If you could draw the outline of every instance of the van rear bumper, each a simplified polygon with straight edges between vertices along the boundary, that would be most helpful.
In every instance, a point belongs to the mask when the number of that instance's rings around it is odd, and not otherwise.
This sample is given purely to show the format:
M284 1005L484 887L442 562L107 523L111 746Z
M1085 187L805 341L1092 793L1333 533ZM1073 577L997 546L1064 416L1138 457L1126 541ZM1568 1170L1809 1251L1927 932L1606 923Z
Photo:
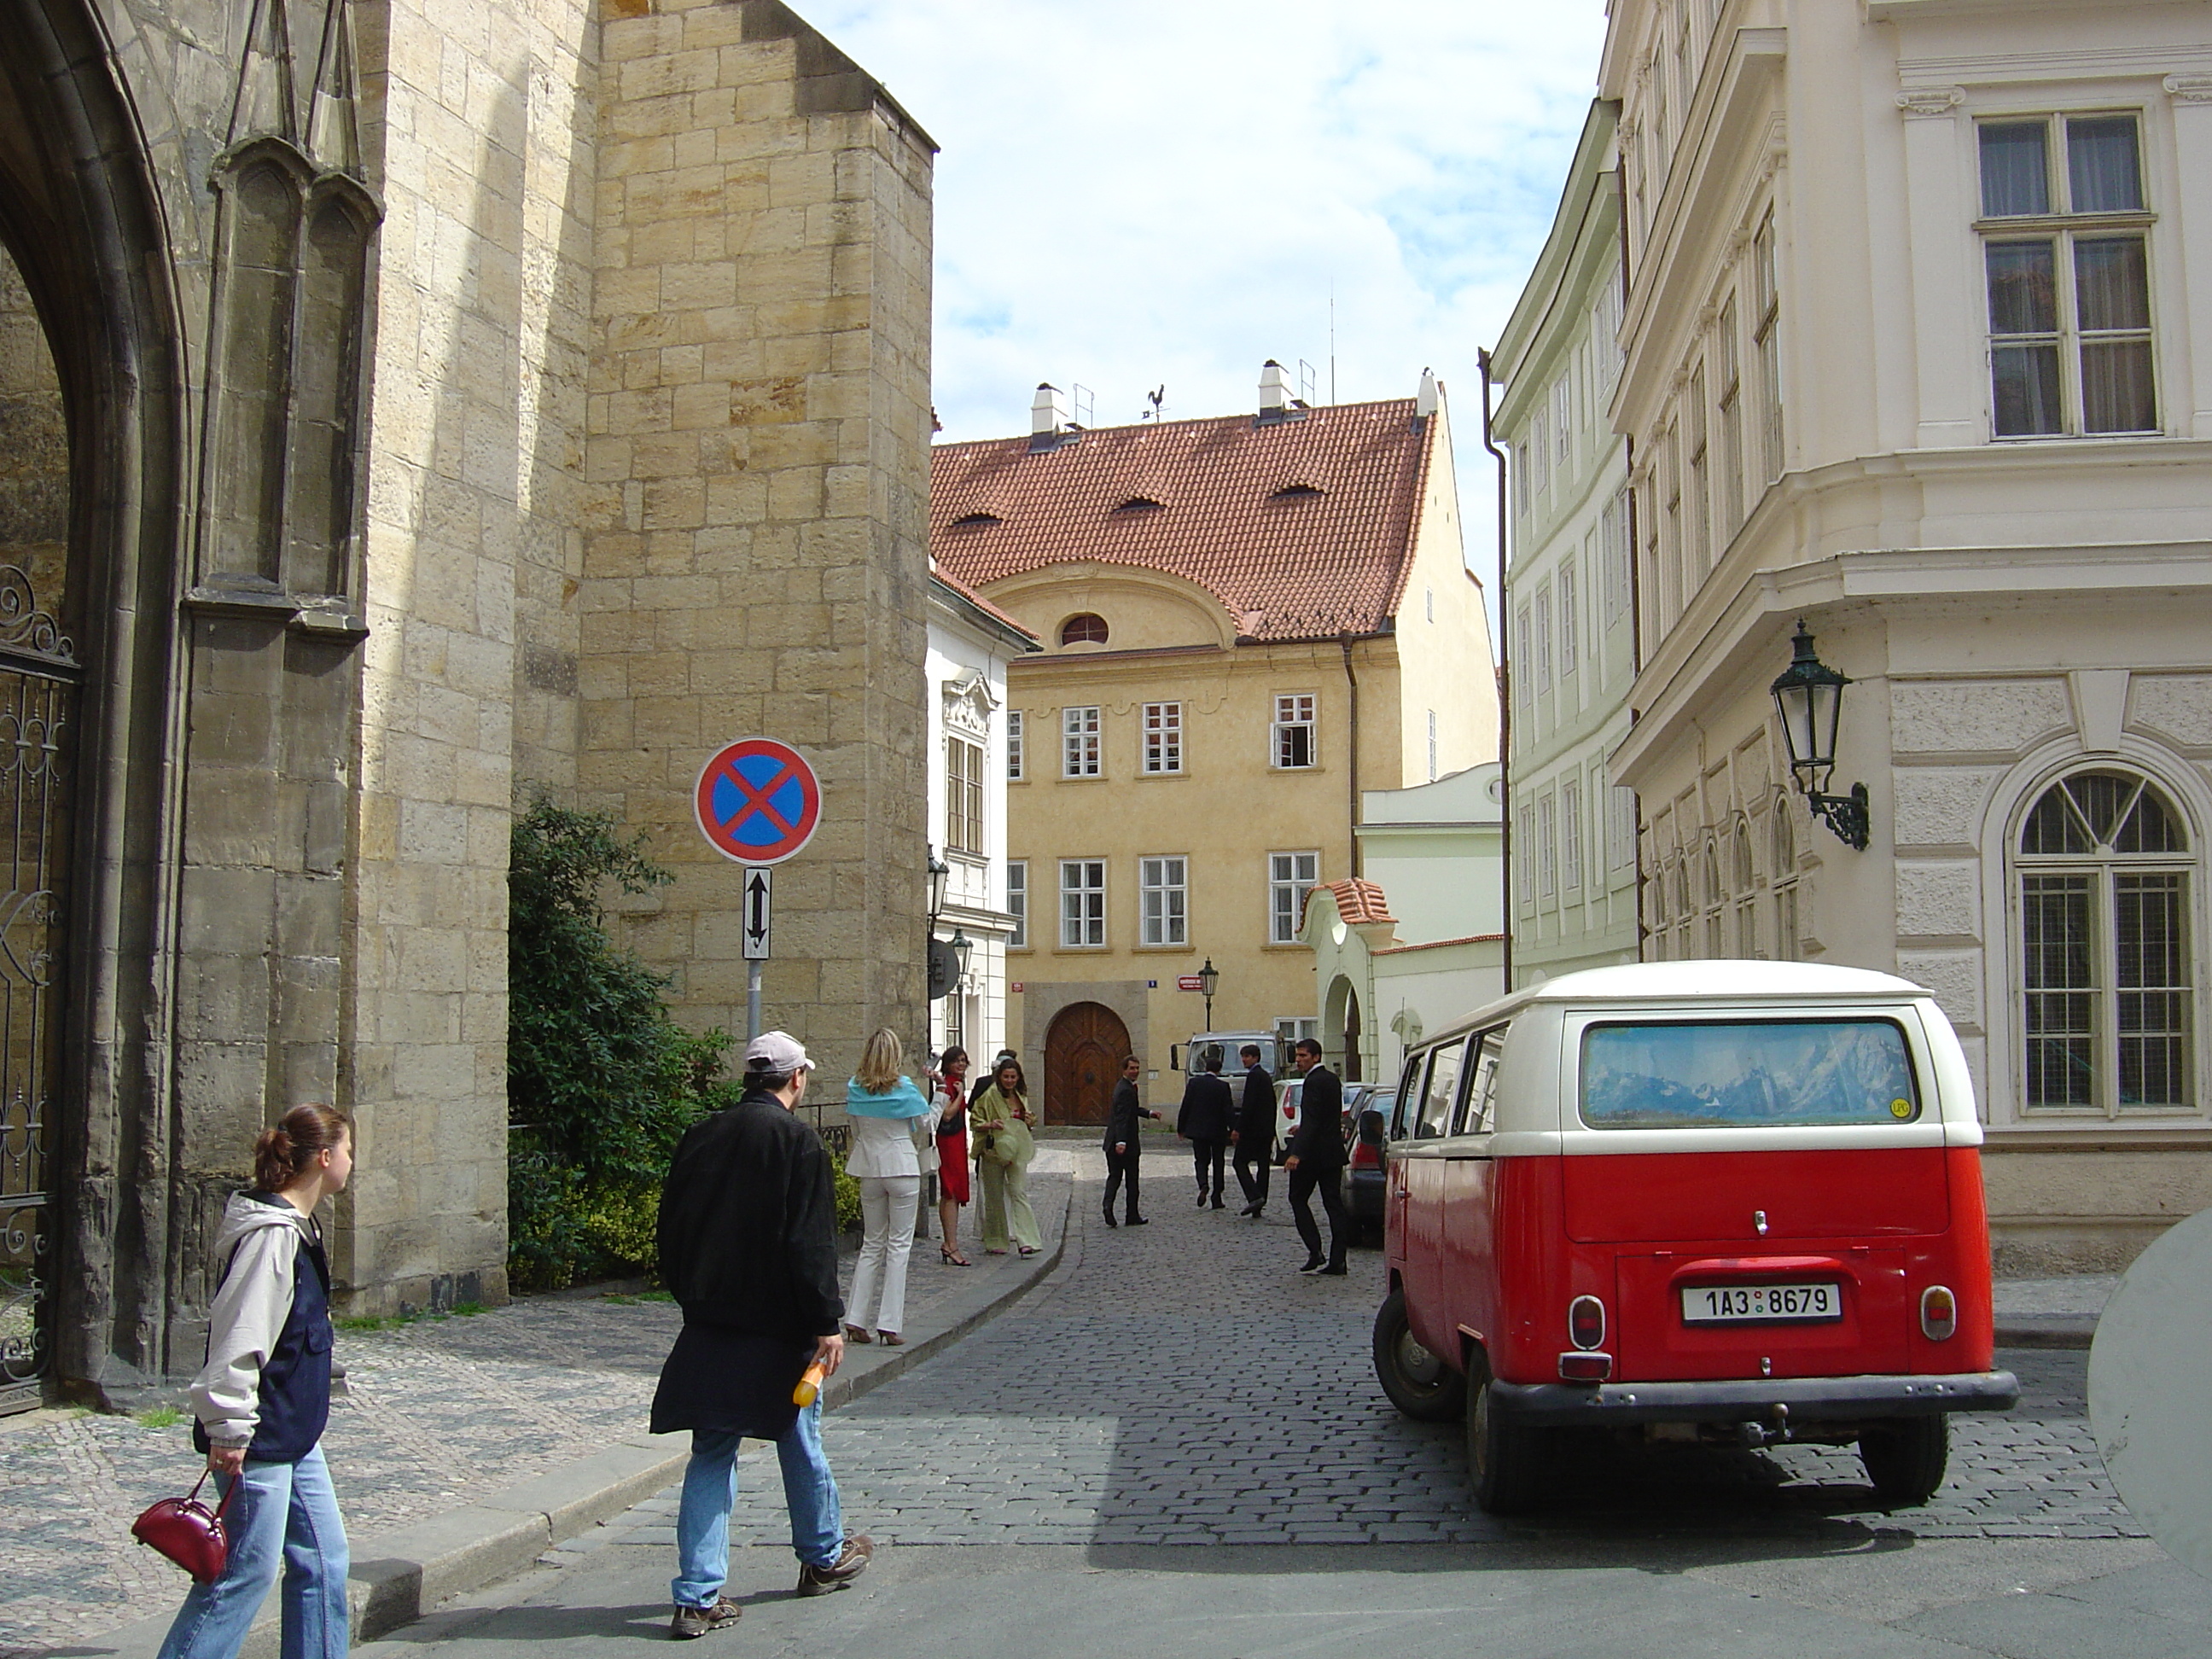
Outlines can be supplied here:
M2016 1377L2008 1370L1983 1373L1579 1384L1492 1382L1490 1409L1516 1424L1532 1426L1595 1426L1660 1422L1774 1422L1778 1407L1787 1407L1790 1423L1842 1422L1960 1412L2003 1411L2016 1404L2021 1395Z

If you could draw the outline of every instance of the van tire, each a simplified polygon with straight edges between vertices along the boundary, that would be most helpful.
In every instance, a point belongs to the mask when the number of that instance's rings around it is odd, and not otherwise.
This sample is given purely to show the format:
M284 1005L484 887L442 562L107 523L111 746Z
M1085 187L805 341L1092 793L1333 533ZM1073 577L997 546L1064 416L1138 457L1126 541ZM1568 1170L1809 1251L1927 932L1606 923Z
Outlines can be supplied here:
M1868 1429L1858 1439L1859 1455L1879 1501L1887 1508L1916 1507L1926 1504L1942 1484L1948 1462L1948 1419L1944 1415L1892 1419Z
M1492 1397L1491 1380L1485 1371L1470 1382L1466 1411L1468 1462L1477 1506L1486 1514L1503 1516L1524 1513L1536 1506L1548 1440L1543 1431L1504 1424L1489 1408Z
M1449 1422L1460 1417L1464 1408L1466 1378L1419 1344L1410 1333L1402 1289L1394 1289L1379 1310L1374 1328L1373 1355L1377 1375L1386 1395L1403 1414L1418 1422Z

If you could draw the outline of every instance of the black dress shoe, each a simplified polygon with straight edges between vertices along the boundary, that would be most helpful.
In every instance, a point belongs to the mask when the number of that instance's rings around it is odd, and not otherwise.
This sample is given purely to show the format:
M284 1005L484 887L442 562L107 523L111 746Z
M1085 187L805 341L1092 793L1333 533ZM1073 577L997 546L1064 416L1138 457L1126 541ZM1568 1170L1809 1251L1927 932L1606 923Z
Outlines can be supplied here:
M1197 1207L1204 1208L1207 1201L1207 1194L1201 1189L1198 1194L1196 1201Z
M1302 1274L1314 1274L1322 1270L1325 1264L1324 1257L1316 1255L1310 1258L1297 1271Z
M1148 1224L1148 1218L1138 1216L1126 1217L1126 1225L1137 1225Z
M1103 1213L1104 1223L1108 1227L1112 1228L1117 1227L1118 1224L1111 1212L1109 1211Z
M1241 1216L1256 1218L1261 1213L1261 1206L1255 1204L1244 1206L1239 1212Z
M1319 1268L1315 1276L1346 1276L1347 1267L1340 1263L1335 1263Z
M1216 1194L1212 1200L1212 1207L1218 1211L1225 1207L1223 1199Z

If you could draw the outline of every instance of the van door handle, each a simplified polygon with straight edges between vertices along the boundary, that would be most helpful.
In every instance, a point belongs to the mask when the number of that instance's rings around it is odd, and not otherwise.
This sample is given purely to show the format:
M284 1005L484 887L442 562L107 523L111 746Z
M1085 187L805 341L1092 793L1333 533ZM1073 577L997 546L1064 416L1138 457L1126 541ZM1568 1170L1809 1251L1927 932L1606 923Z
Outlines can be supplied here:
M1763 1237L1769 1232L1769 1224L1767 1213L1764 1209L1754 1211L1754 1224L1757 1233Z

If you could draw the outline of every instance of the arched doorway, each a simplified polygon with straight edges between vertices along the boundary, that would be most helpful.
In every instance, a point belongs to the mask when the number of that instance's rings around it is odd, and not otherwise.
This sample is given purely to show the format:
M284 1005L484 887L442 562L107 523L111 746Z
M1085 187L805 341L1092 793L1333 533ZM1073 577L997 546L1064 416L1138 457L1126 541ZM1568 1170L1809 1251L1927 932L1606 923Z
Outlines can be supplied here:
M1067 1006L1052 1021L1046 1041L1043 1110L1048 1122L1104 1124L1125 1058L1133 1051L1126 1025L1109 1008L1087 1000Z
M1363 1034L1361 1009L1357 990L1349 990L1347 994L1343 1032L1343 1081L1363 1080L1362 1042Z

